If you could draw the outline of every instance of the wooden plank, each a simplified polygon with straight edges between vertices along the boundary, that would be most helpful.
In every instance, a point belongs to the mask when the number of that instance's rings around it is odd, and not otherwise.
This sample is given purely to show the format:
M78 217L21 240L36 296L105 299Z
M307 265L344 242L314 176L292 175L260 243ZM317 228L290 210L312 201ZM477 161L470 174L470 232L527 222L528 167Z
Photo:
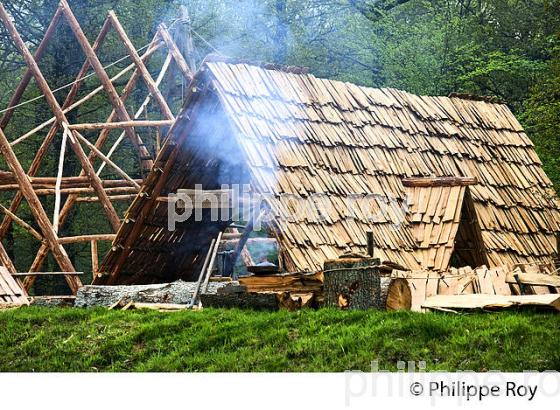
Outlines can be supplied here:
M547 286L560 287L560 276L537 273L513 272L508 272L506 279L507 283L515 284L516 282L514 277L514 273L518 275L520 282L527 285L543 286Z
M501 309L515 307L532 306L552 308L560 312L560 295L556 294L544 295L532 295L514 296L476 294L472 295L440 295L428 297L422 305L423 308L434 309Z

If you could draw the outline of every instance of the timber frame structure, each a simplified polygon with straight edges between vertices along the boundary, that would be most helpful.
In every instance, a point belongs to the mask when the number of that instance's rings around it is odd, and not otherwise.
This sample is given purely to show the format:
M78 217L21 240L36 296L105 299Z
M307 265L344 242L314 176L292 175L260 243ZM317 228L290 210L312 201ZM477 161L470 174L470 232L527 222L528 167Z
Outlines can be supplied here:
M162 128L171 127L175 121L175 116L159 87L166 78L172 80L176 74L188 85L192 79L194 67L189 67L166 26L161 24L152 40L141 56L130 40L114 11L109 13L94 43L90 44L66 0L61 0L43 39L34 54L27 48L4 5L0 3L0 19L25 61L27 68L0 122L0 150L11 171L0 171L0 191L16 191L8 208L0 205L4 217L0 224L0 261L11 274L16 274L16 269L1 241L5 238L12 223L17 224L42 244L28 273L38 272L50 251L53 255L74 295L82 284L64 247L68 244L90 242L94 277L99 265L97 248L99 241L112 241L122 222L115 210L114 202L132 200L140 190L143 180L131 178L121 167L109 158L125 137L131 142L138 156L144 174L150 171L161 145ZM58 102L39 66L49 43L62 20L66 21L86 58L63 103ZM53 117L17 138L8 138L5 131L22 99L25 91L33 78L53 113ZM69 218L71 209L80 202L99 202L113 232L71 237L59 237L59 229ZM111 79L97 54L111 29L115 31L132 63ZM112 112L107 119L97 123L80 124L71 122L68 114L103 91L112 105ZM14 150L14 146L48 128L48 132L36 153L29 169L25 170ZM49 149L57 137L61 138L57 177L37 177ZM131 115L124 104L136 89L139 78L144 81L148 95L136 113ZM79 176L63 176L65 152L67 144L79 161L81 169ZM146 67L151 57L160 49L167 53L156 81ZM81 99L76 98L91 68L101 85ZM150 127L156 129L156 140L151 153L135 129L139 127ZM28 203L38 230L16 215L23 200ZM55 195L53 218L49 218L39 196ZM122 129L122 133L106 155L101 151L108 141L110 132L115 129ZM147 114L147 106L153 102L163 117L159 120L139 119ZM17 283L29 292L36 275L29 275L20 281L16 275ZM119 94L114 83L130 73L127 84ZM80 133L84 131L100 131L95 141L91 142ZM100 179L101 171L105 167L120 179ZM101 167L96 171L94 164L95 159L102 160Z

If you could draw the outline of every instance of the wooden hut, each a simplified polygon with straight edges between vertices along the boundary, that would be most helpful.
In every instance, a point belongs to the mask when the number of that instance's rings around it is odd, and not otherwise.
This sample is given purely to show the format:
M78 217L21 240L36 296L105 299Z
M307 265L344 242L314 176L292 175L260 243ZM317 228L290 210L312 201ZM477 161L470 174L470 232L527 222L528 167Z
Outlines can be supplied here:
M177 120L137 198L130 207L111 249L104 259L96 284L157 283L179 279L192 280L197 277L212 241L232 222L226 219L213 222L206 212L199 222L191 218L168 231L168 198L180 189L220 189L222 185L249 184L252 192L262 194L272 217L266 220L266 229L280 244L280 259L285 271L319 271L326 259L334 259L346 252L366 252L366 231L374 231L376 257L413 269L445 270L452 266L485 264L491 267L512 263L549 263L557 250L556 234L560 231L559 201L531 142L506 105L461 97L434 97L418 96L394 89L375 89L316 77L299 68L291 68L207 59L193 81L185 108ZM283 218L283 211L292 208L318 211L297 213Z

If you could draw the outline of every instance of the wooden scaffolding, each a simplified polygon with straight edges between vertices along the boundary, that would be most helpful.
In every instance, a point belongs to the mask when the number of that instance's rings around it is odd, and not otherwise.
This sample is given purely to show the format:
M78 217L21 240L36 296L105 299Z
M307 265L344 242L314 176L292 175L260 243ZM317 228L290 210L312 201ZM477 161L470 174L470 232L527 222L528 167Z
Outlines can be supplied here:
M130 140L136 152L144 174L150 170L161 145L162 130L175 122L175 116L160 89L163 80L172 81L176 75L188 84L192 80L194 67L189 67L166 26L160 24L153 39L140 55L128 36L115 13L109 13L94 43L90 44L66 0L61 1L34 55L22 39L4 6L0 2L0 19L23 57L27 68L0 122L0 150L10 170L0 171L0 191L15 191L10 206L0 206L4 216L0 224L0 261L10 273L15 274L16 269L1 241L5 238L12 223L16 223L41 243L27 276L14 276L25 290L29 291L37 275L31 274L40 271L47 255L52 253L72 292L75 293L82 284L65 248L67 244L91 242L92 269L94 276L98 267L98 241L112 241L121 224L121 220L114 207L116 201L132 200L141 189L142 179L134 179L110 158L124 138ZM86 58L63 103L59 103L40 68L39 64L58 26L64 19L67 23ZM34 78L53 115L51 119L36 126L22 136L6 136L5 131L22 99L25 91ZM60 227L69 220L71 209L81 202L99 202L113 232L69 237L59 237ZM115 31L132 63L111 78L96 54L111 30ZM97 123L72 123L68 114L100 93L105 93L112 107L109 117ZM44 130L48 130L30 166L26 171L14 150L15 146ZM52 177L38 176L47 153L56 138L60 138L60 150L57 175ZM147 96L135 114L128 113L125 102L139 88L138 79L144 80ZM78 176L63 176L66 148L74 153L82 168ZM155 128L156 141L151 153L137 131L138 126ZM147 67L147 63L159 51L166 53L158 76L154 80ZM101 85L82 98L77 99L81 87L89 76L96 76ZM54 211L51 219L38 197L47 195L54 196ZM35 222L26 221L17 214L24 199L28 204ZM146 118L148 104L153 104L160 109L162 119L152 120ZM110 131L121 128L122 134L106 152ZM83 130L99 131L93 143L82 135ZM116 82L128 78L128 82L121 92L117 91ZM101 179L101 171L109 172L120 179ZM101 166L96 170L93 163L101 159Z

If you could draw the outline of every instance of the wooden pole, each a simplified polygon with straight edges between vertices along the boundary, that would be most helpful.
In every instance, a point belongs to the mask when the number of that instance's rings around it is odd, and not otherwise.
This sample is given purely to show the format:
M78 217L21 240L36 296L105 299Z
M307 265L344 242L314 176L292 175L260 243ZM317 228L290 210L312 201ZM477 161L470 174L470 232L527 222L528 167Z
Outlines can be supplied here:
M138 53L127 35L113 10L108 13L113 26L124 45L133 62L135 63L151 94L158 104L164 116L169 120L174 120L175 118L163 96L140 57Z
M134 127L160 127L169 126L173 124L174 120L131 120L132 121L120 122L99 123L77 124L73 124L69 125L69 130L89 130L112 129L116 129Z
M194 56L194 49L192 37L192 23L188 9L185 5L180 5L181 15L181 19L185 24L187 29L184 38L184 57L185 55L190 69L192 72L196 72L196 64Z
M89 62L103 86L120 120L125 122L131 120L124 104L98 58L95 52L89 43L79 24L66 0L61 0L60 4L67 22L73 32ZM132 127L127 127L125 131L140 154L141 161L145 169L149 170L153 165L153 161L149 152L140 139Z
M166 25L162 23L159 27L159 32L163 40L166 44L172 56L183 76L189 82L193 80L194 76L193 71L189 67L184 58L180 52L168 31Z
M14 214L7 208L2 205L0 205L0 210L11 217L14 222L15 222L34 237L41 242L44 240L43 236L32 227L23 220L16 215Z
M28 66L31 70L39 87L45 96L46 100L56 116L59 123L68 125L69 123L47 82L30 52L17 31L3 5L0 2L0 17L15 43L22 54ZM69 139L70 143L86 174L90 179L92 186L100 198L102 206L115 232L120 228L120 222L116 212L104 191L100 180L84 152L81 147L70 132ZM66 0L62 0L61 3L63 6ZM91 54L93 51L90 46Z
M63 132L63 136L61 144L57 177L56 181L55 190L55 202L53 220L53 227L55 232L58 233L59 221L59 216L61 200L61 185L63 174L65 153L67 140L67 137L69 133L68 129L65 128Z
M220 232L216 240L216 242L208 265L207 270L202 288L203 289L203 293L207 291L208 287L209 280L211 276L213 268L215 264L216 257L218 252L223 232Z
M69 237L59 238L59 244L71 244L87 242L94 241L113 241L117 235L114 234L98 234L94 235L85 235Z
M99 264L98 249L98 245L96 240L91 240L90 245L91 243L91 253L92 267L92 271L93 281L97 275L99 271Z
M189 307L193 307L196 302L198 298L201 286L205 276L210 258L213 253L216 241L216 239L212 239L212 240L207 253L201 270L197 282L196 287L189 305Z

